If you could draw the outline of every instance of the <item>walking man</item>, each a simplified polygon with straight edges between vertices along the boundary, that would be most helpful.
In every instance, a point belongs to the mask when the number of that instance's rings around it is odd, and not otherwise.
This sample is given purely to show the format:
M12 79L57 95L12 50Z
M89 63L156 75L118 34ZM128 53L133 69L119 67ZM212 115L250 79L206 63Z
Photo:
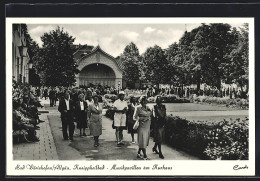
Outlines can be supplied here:
M61 99L59 103L58 110L61 114L62 128L63 136L64 140L68 140L68 137L71 141L73 140L73 136L75 127L73 119L73 115L72 115L75 108L73 101L70 99L69 98L69 93L67 92L65 92L64 98ZM69 137L67 130L69 126Z
M115 114L114 115L114 125L116 128L116 132L117 146L124 145L123 140L123 128L126 127L126 117L127 107L128 107L127 103L124 99L125 94L124 91L120 91L119 94L119 99L117 99L114 103Z
M49 92L50 106L51 107L55 106L54 105L55 93L53 86Z

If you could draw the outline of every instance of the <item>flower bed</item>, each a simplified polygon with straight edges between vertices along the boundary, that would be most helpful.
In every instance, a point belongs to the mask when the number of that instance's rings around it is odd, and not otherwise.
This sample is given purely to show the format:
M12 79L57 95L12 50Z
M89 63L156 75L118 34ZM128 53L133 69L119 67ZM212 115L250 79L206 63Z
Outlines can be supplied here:
M183 150L191 153L204 159L209 159L214 160L218 159L227 160L248 160L248 120L233 120L225 121L227 120L219 121L189 121L178 117L174 117L172 116L168 116L168 120L166 125L165 136L166 143L172 146Z
M117 95L113 94L106 94L105 93L104 98L108 100L108 102L112 102L112 103L119 97Z
M190 100L183 98L177 98L179 97L173 94L169 94L171 95L162 95L162 102L165 103L189 103L190 101ZM109 101L107 102L112 102L112 103L117 99L117 95L111 94L107 94L103 96ZM125 96L125 100L128 101L129 101L130 97L133 96L138 100L141 96L142 95L133 95L129 94L128 96ZM149 97L148 99L148 103L154 103L156 98L157 97Z
M167 95L161 95L162 99L162 102L165 103L190 103L190 100L183 98L179 98L177 95L171 94ZM148 100L149 103L154 103L156 98L157 97L149 97Z
M249 105L249 100L247 99L242 99L238 98L234 99L230 99L229 97L222 97L224 98L219 97L205 96L200 96L192 95L190 99L191 102L198 103L203 103L214 104L225 105L227 107L232 107L244 109L248 109Z

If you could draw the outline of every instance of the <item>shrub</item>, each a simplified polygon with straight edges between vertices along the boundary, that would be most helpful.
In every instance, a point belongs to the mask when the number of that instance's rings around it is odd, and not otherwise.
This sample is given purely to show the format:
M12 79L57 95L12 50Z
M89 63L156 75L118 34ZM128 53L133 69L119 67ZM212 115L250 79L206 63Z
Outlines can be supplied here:
M103 108L106 109L108 109L112 107L112 103L107 100L108 99L103 98L102 100L103 104Z
M114 117L115 111L111 108L109 108L106 112L105 116L112 120L114 119Z
M166 143L172 146L189 152L204 159L210 159L214 160L218 159L227 160L244 160L248 159L248 120L233 120L225 121L227 120L219 121L189 121L178 117L174 117L170 115L167 120L168 120L166 125L165 134Z
M203 103L214 104L225 105L227 107L233 107L237 108L248 109L249 105L249 100L247 99L242 99L238 98L234 99L230 99L229 97L221 97L203 96L199 96L193 95L190 97L190 101L196 103Z
M117 95L113 94L105 94L104 96L106 100L107 98L108 102L113 102L111 103L115 102L115 100L119 97Z
M183 98L178 98L176 95L172 94L168 94L170 95L165 95L161 96L162 98L162 102L165 103L188 103L191 102L187 99ZM157 97L149 97L148 100L149 103L154 103L156 98Z

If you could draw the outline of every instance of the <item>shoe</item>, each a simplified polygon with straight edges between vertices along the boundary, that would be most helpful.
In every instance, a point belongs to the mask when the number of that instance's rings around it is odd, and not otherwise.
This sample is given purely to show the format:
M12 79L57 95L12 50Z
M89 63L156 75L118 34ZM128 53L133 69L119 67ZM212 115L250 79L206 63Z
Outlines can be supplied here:
M42 123L46 121L40 120L37 121L40 123Z
M142 155L139 153L137 153L137 158L142 158Z
M149 160L149 158L147 157L143 157L143 160Z
M87 136L84 132L83 135L83 136Z
M155 147L153 147L152 150L154 152L157 154L159 154L159 153Z
M35 137L33 140L33 142L39 142L40 141L38 137Z
M159 158L164 159L164 157L162 153L159 153Z
M122 142L118 143L121 145L126 145Z
M120 142L118 142L117 145L119 148L121 146Z
M64 140L68 140L68 138L64 138Z
M98 143L94 143L94 147L98 147Z
M137 142L133 141L130 143L134 144Z
M68 138L72 141L75 139L72 138Z

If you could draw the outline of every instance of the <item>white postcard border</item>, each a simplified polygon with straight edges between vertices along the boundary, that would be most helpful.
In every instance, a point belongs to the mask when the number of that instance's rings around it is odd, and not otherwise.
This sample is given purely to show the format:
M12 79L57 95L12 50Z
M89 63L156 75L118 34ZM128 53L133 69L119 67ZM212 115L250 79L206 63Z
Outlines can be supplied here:
M45 176L55 175L59 176L64 175L82 176L83 175L94 175L98 176L105 175L129 175L133 176L144 175L171 176L176 175L203 175L207 176L211 175L220 176L251 176L255 175L255 56L254 35L255 37L254 26L254 18L226 18L220 17L222 18L6 18L6 120L6 164L7 176L21 175L19 176L32 175L36 176L47 175ZM249 160L242 160L234 161L220 160L216 161L208 160L195 161L177 160L168 160L130 161L125 161L121 160L113 161L83 161L79 160L73 161L42 161L23 161L13 160L12 149L12 66L12 23L41 24L172 24L199 23L249 23L249 100L250 104L249 109ZM105 169L93 170L81 170L73 169L76 164L86 168L91 166L99 165L101 169L103 164ZM132 170L111 170L114 164L131 168ZM171 167L173 169L164 170L152 169L156 164L159 166ZM38 170L30 169L30 165L41 166L46 167L46 169ZM247 169L234 170L233 167L237 165L242 167L246 165ZM58 165L71 168L69 170L58 170ZM17 165L23 166L27 167L26 171L17 169ZM140 170L134 168L135 166L143 168ZM144 170L143 167L150 167L150 169Z

